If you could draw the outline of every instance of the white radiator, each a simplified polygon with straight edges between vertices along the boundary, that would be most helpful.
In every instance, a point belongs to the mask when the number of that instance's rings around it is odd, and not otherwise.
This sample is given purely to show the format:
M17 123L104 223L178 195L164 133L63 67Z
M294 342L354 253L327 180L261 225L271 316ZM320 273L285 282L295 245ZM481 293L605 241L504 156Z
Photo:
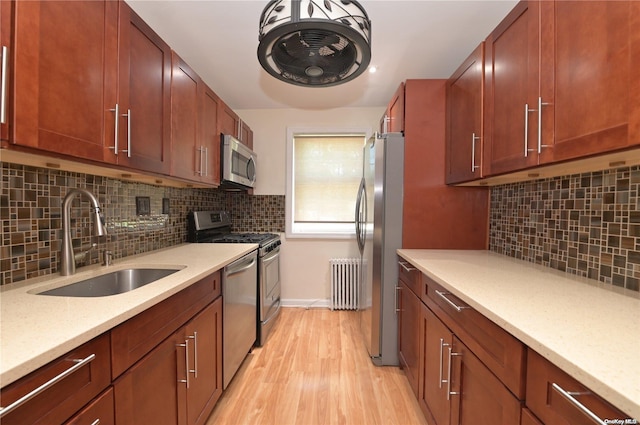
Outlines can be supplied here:
M360 266L358 258L345 258L341 259L330 259L331 271L331 310L357 310L359 306L359 294Z

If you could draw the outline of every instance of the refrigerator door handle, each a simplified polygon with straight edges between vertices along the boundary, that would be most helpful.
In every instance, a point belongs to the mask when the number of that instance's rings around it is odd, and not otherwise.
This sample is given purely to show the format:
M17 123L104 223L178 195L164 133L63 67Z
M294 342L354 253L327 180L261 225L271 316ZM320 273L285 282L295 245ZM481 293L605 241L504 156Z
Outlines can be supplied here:
M362 253L364 248L364 240L363 236L362 207L363 206L362 202L364 198L365 218L365 225L366 223L366 193L363 178L360 185L356 201L355 214L356 239L360 253Z

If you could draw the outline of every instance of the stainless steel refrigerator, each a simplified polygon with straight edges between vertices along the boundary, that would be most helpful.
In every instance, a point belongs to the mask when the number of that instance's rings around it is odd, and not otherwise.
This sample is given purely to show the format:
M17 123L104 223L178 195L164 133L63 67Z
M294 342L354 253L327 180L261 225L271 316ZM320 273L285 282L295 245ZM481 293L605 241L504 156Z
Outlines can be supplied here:
M356 200L356 237L360 253L360 303L359 307L360 325L366 346L374 364L379 365L398 365L397 342L397 320L395 300L395 289L398 275L396 250L401 248L402 236L404 153L404 139L401 133L389 133L381 135L377 134L368 141L364 148L363 175Z

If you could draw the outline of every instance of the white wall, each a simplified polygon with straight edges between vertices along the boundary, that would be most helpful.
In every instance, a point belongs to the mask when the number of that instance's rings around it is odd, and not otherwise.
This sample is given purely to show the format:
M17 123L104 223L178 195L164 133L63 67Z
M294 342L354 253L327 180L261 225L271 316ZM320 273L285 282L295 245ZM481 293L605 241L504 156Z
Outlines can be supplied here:
M254 195L284 195L287 175L286 152L287 127L308 127L316 129L326 127L331 129L348 128L370 128L374 132L378 127L379 119L384 113L385 107L377 108L346 108L327 110L272 109L268 110L237 110L238 115L250 126L254 133L254 150L257 154L258 172ZM357 257L359 253L354 239L303 239L287 238L282 233L281 270L282 297L284 305L309 306L317 307L329 305L330 287L329 258L337 257Z

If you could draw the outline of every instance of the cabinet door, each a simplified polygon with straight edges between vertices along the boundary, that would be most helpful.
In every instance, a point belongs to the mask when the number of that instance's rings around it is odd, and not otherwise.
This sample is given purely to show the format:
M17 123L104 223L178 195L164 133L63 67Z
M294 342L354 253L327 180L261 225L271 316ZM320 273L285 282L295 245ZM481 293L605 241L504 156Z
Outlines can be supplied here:
M118 164L141 170L165 174L170 174L170 131L171 115L170 94L171 72L171 49L140 17L136 15L126 3L121 2L120 22L118 98L119 104L119 147Z
M434 425L448 425L450 420L450 410L447 392L448 388L449 360L448 351L452 345L453 334L425 305L421 305L420 322L421 359L422 363L420 381L420 405L427 418L431 418Z
M240 137L240 131L239 126L240 120L236 113L223 102L221 102L218 119L219 131L221 134L230 135L239 139Z
M585 414L586 409L603 421L607 419L623 419L631 417L621 412L534 351L528 349L527 370L527 405L536 416L547 425L592 425L595 421ZM562 391L569 393L564 395Z
M240 121L240 139L243 143L244 144L251 149L253 149L253 132L247 124L242 121Z
M189 351L190 355L189 361L190 381L187 391L187 409L188 425L200 425L205 423L211 411L222 393L222 298L220 297L200 313L190 322L186 326L185 333L190 345Z
M380 133L395 132L404 132L404 124L405 92L405 84L401 83L388 104L385 114L382 118L380 124Z
M202 181L215 185L220 185L220 169L221 141L220 134L218 130L218 110L220 107L220 99L208 86L202 84L200 119L201 142L204 148L204 171Z
M186 341L178 337L180 331L168 338L137 363L116 381L114 385L116 424L121 425L160 424L172 425L177 424L184 425L186 421L185 403L187 374L186 369Z
M399 281L397 289L398 293L398 345L400 366L403 368L412 389L417 398L419 393L420 337L420 309L421 303L418 297L403 281Z
M15 59L14 78L14 114L13 143L20 145L98 161L114 161L113 152L108 148L113 147L114 115L111 111L116 102L117 42L117 18L119 2L107 1L21 1L13 3L15 11L15 46L18 51L11 55Z
M542 32L541 37L541 79L542 101L550 104L542 108L543 144L553 144L552 160L557 161L592 155L626 147L632 144L640 144L640 139L630 140L630 128L633 124L632 107L634 93L630 89L640 78L640 69L633 64L634 56L638 60L639 44L634 45L632 38L634 32L638 33L638 7L635 1L558 1L554 2L542 2L541 13ZM635 96L640 95L636 90Z
M173 51L172 57L171 92L171 175L191 180L199 180L204 174L205 166L204 161L205 157L204 148L200 143L198 120L200 87L201 83L199 76Z
M90 403L72 418L68 421L64 425L115 425L114 408L114 402L113 389L110 388Z
M481 177L482 144L483 140L483 96L484 74L483 67L484 43L477 47L447 82L447 99L446 158L446 184L459 183Z
M11 8L13 3L8 1L0 1L0 83L0 119L0 141L9 141L9 123L11 115L9 110L10 100L10 91L11 83L9 70L13 64L10 60L11 36L12 31L11 22Z
M451 390L449 394L451 401L451 423L462 425L511 425L520 423L521 404L473 353L454 336L452 351L448 354L452 372L450 377L451 383Z
M532 1L521 1L489 36L485 42L485 115L483 175L493 175L530 167L537 164L538 155L535 149L537 131L535 110L537 106L538 90L538 41L539 3Z

